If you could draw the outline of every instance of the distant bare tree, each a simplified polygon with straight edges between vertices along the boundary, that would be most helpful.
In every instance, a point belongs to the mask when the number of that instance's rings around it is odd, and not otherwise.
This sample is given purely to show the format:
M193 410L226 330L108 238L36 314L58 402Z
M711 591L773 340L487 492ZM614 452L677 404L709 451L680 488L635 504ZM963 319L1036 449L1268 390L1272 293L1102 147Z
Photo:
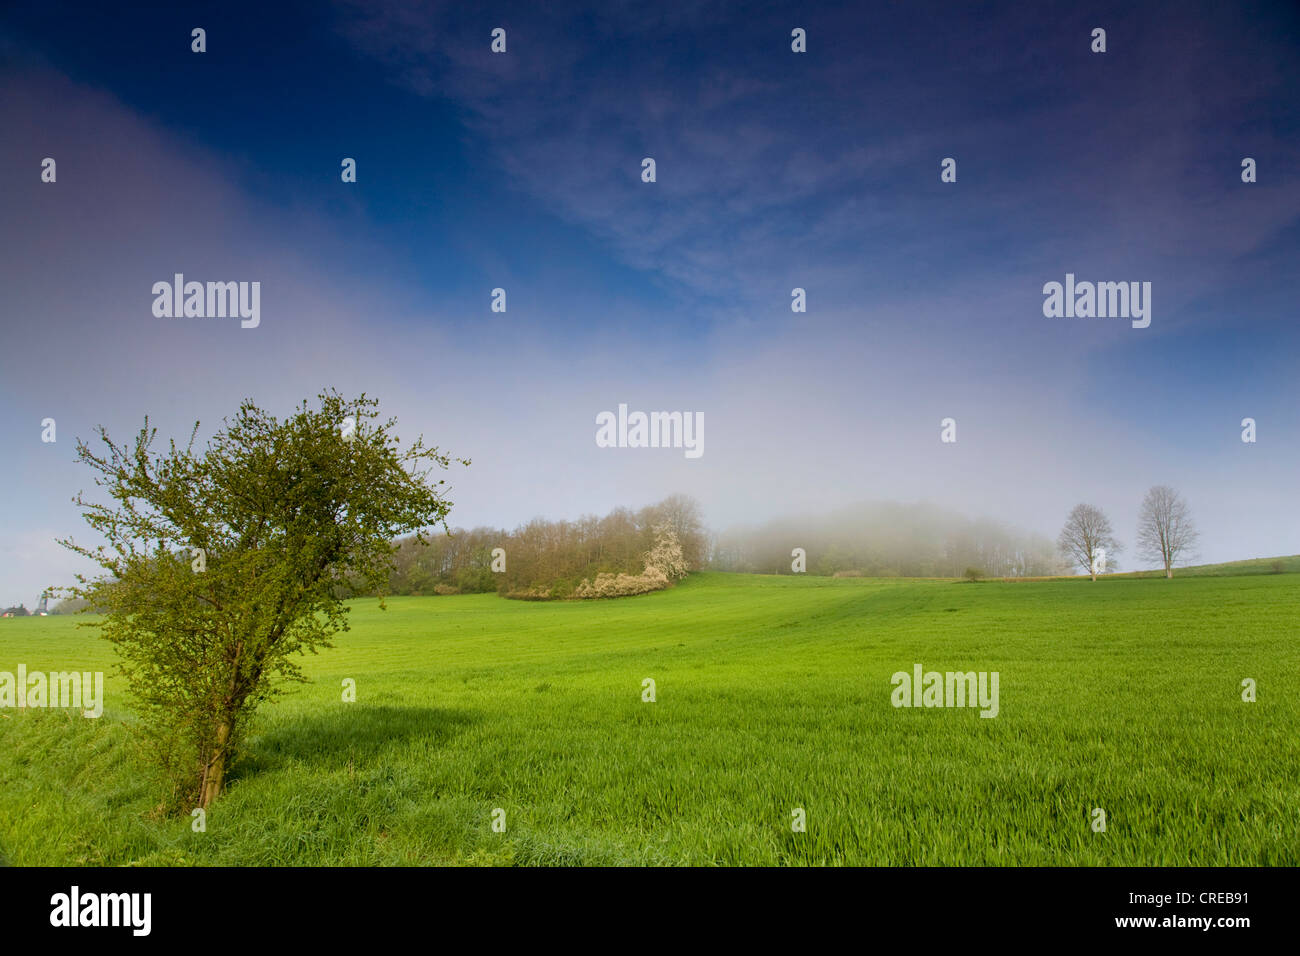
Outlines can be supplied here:
M1138 528L1138 539L1139 552L1143 557L1163 564L1167 579L1173 577L1173 566L1190 556L1199 535L1192 521L1187 503L1172 487L1161 485L1149 489L1140 509Z
M1101 510L1089 504L1079 504L1071 512L1058 538L1058 548L1071 564L1083 568L1095 582L1099 569L1099 560L1107 560L1120 551L1122 546L1115 538L1109 520Z

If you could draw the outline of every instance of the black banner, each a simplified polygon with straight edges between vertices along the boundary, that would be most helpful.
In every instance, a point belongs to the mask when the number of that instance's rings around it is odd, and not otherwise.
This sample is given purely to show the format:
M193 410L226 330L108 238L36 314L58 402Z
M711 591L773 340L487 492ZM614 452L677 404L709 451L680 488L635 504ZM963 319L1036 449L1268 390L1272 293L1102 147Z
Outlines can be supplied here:
M1282 869L981 869L655 870L391 869L7 869L0 869L0 909L9 942L68 936L113 938L128 943L188 943L200 938L254 937L260 943L338 944L349 939L374 940L376 932L414 934L475 926L551 933L562 923L567 937L623 932L629 942L644 933L669 932L685 921L734 935L849 932L858 938L903 932L917 940L966 938L972 946L1004 941L1063 940L1130 937L1144 944L1205 942L1229 946L1260 932L1281 933L1291 922L1288 903L1294 896L1294 871Z

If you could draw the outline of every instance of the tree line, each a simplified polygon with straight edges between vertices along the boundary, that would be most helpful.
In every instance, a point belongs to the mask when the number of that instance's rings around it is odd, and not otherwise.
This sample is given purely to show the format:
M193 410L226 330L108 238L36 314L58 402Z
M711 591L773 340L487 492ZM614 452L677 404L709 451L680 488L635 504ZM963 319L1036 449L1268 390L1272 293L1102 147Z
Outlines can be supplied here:
M815 517L783 518L713 534L704 527L697 502L681 494L638 510L618 508L603 517L587 516L573 521L536 519L511 531L490 528L458 529L418 542L414 536L397 541L386 591L391 594L416 595L495 592L507 597L541 599L593 596L597 576L634 578L647 572L649 554L668 544L655 529L669 529L681 550L685 570L714 569L728 572L887 577L1041 577L1062 574L1078 567L1093 576L1116 570L1123 547L1103 510L1085 503L1074 508L1056 541L987 519L974 519L923 504L874 504L853 506ZM1163 484L1150 489L1141 508L1138 532L1139 553L1172 575L1175 567L1191 556L1197 535L1186 501L1173 489Z
M923 504L869 504L840 509L823 516L777 519L760 525L730 529L716 537L710 567L724 571L786 574L803 572L816 575L908 577L959 577L976 568L982 576L1041 576L1059 573L1063 567L1050 539L1027 534L989 520L975 520ZM793 549L802 549L807 559L800 568Z
M489 528L457 529L419 541L414 535L397 540L386 588L390 595L419 595L495 592L507 597L541 599L591 596L601 575L634 578L647 574L647 567L660 565L670 581L682 565L687 571L705 568L709 557L709 540L696 502L686 496L674 495L638 510L618 507L603 517L592 515L573 520L535 519L511 531ZM674 545L680 549L680 559L667 557Z

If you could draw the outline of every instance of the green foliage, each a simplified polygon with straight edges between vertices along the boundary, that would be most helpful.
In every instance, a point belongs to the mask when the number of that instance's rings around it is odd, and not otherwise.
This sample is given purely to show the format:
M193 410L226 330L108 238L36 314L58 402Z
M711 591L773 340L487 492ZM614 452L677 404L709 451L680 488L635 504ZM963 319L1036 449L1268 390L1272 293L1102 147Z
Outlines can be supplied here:
M98 721L33 710L0 714L0 854L16 865L316 865L536 864L1290 866L1300 865L1300 685L1295 633L1300 597L1294 576L1269 574L1249 576L1001 583L698 574L665 591L615 601L522 603L487 595L389 599L387 612L357 601L347 641L303 664L312 683L258 710L243 767L199 835L185 818L149 818L150 798L124 730L121 677L109 677L106 715ZM1001 713L989 720L971 710L893 709L889 676L918 662L927 668L1001 671ZM7 652L33 669L105 668L113 653L64 618L10 620ZM1258 681L1259 701L1242 703L1240 678ZM792 808L807 809L807 833L790 832ZM1090 831L1093 807L1107 810L1107 833ZM342 679L357 680L357 703L340 701ZM657 702L640 702L644 677L657 680ZM507 811L507 832L491 832L491 812Z
M975 567L967 567L963 575L966 580L973 582L979 581L985 577L985 573L982 569Z
M148 419L132 444L116 444L101 427L103 454L78 441L78 454L113 504L76 499L87 522L106 542L93 548L66 541L65 546L98 562L109 574L73 589L74 595L107 612L99 625L120 654L122 669L139 704L146 741L167 772L174 804L207 806L221 792L226 771L238 754L251 714L286 681L303 681L299 655L331 646L330 636L348 628L342 595L352 586L379 590L387 580L393 537L443 522L451 505L427 482L435 467L445 469L453 460L418 440L403 451L392 431L395 421L378 422L377 402L364 396L349 401L333 391L321 394L316 409L305 402L283 422L246 400L202 450L196 450L197 422L185 448L170 441L166 451L156 451ZM348 419L356 430L344 434Z

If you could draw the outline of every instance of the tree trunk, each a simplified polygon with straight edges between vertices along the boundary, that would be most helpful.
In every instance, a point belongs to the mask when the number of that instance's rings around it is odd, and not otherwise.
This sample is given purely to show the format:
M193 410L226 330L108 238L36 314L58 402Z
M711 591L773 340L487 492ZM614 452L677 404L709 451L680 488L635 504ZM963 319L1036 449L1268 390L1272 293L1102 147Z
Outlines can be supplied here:
M1172 579L1173 576L1171 567L1166 567L1166 579Z
M1090 574L1092 582L1095 582L1097 578L1096 572L1094 571Z
M218 725L213 753L204 770L201 786L200 807L207 808L219 797L223 789L227 754L232 728L230 721L223 720Z

